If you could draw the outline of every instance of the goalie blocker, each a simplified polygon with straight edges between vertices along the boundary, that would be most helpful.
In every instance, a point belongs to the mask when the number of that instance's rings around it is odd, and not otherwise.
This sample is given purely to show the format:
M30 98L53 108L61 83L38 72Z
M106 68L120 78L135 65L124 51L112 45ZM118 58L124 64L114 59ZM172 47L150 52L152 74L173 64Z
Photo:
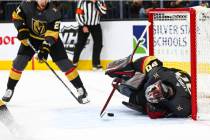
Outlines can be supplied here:
M129 98L129 102L123 102L124 105L131 109L142 113L143 114L147 114L151 119L159 118L172 117L183 118L191 116L191 106L190 83L190 76L185 72L178 69L170 68L163 67L162 62L154 56L146 56L138 59L134 61L135 62L130 61L130 57L112 62L108 66L105 73L113 78L121 78L122 81L117 88L119 92Z

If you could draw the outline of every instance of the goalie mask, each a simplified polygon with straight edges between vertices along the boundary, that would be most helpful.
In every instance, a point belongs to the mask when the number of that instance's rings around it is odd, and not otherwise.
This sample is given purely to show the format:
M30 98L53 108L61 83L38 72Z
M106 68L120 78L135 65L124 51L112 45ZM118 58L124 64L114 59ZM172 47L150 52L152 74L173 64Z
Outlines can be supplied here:
M167 84L162 83L160 80L155 83L147 87L145 92L145 96L148 102L153 103L158 103L164 100L169 98L170 97L174 95L174 93L171 87L166 85Z

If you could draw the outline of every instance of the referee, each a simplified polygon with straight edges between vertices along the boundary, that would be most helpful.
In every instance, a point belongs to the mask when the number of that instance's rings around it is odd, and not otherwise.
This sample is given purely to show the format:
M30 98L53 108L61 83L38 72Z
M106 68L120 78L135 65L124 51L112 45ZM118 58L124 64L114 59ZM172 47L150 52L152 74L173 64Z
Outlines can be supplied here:
M74 65L77 66L79 59L81 53L85 46L88 37L91 33L94 42L93 46L92 61L93 70L98 70L102 69L102 67L100 63L100 56L102 48L102 31L100 23L100 16L107 13L106 12L107 9L104 1L100 0L78 0L78 2L76 12L76 19L79 25L78 34L77 44L75 45L73 61Z

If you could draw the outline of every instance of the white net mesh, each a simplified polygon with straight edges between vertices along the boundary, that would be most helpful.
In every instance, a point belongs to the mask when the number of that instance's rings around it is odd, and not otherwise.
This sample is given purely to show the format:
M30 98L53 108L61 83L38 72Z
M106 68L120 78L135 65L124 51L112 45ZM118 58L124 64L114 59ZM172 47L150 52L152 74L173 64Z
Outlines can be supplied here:
M179 68L183 68L184 63L185 65L187 62L189 67L190 58L190 49L189 51L190 45L190 37L189 32L190 22L190 18L189 13L185 12L181 13L167 12L169 13L163 12L165 13L158 13L154 14L154 43L155 55L163 61L165 62L165 65ZM188 66L187 70L189 70Z
M209 87L210 77L210 21L210 10L206 8L197 8L196 11L196 26L196 31L191 31L190 28L193 22L191 22L190 11L161 11L153 12L153 28L154 28L153 32L154 36L153 35L154 41L154 55L161 59L164 63L165 66L169 67L173 67L181 69L190 73L190 65L197 65L197 74L196 72L197 80L197 119L202 120L210 120L210 91ZM195 64L191 62L190 56L191 50L191 41L192 43L191 36L192 34L196 34L196 46L197 52L196 50L197 63Z
M197 38L197 42L196 40L197 46L197 99L198 115L197 113L198 119L203 120L209 119L210 121L210 89L209 91L210 86L209 81L210 83L210 27L209 29L210 23L210 9L206 8L200 8L196 9L196 14L197 30L197 34L196 32Z

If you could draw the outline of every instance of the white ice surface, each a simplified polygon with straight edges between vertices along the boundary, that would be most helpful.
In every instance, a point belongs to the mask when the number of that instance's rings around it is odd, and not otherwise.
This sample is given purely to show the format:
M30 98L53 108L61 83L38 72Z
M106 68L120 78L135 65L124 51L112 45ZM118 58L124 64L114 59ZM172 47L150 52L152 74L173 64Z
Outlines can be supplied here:
M104 104L112 89L111 84L112 79L104 75L104 72L79 71L81 77L88 92L91 103L84 105L78 104L68 91L50 71L24 71L21 79L16 88L15 93L11 101L7 105L15 121L21 127L18 130L21 136L17 137L10 133L7 127L0 122L0 140L67 140L111 140L109 139L128 140L136 139L143 140L149 139L158 140L162 140L166 139L175 140L200 139L205 140L210 139L210 122L198 121L194 121L190 119L162 119L152 120L145 116L140 115L139 113L128 109L121 104L123 100L127 101L127 98L121 95L116 91L106 110L115 114L114 118L106 116L100 118L99 114ZM9 73L9 71L0 71L0 97L4 94ZM67 81L65 76L61 72L57 72L73 91L75 91L71 84Z

